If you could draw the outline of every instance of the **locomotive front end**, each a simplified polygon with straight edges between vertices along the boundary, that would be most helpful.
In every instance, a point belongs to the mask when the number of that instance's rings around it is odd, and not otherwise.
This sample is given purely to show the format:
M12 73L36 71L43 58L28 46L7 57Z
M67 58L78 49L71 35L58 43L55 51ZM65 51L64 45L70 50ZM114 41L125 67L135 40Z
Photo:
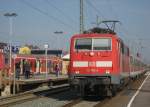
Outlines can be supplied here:
M103 35L97 34L85 34L81 36L76 36L72 38L71 42L70 57L70 67L69 71L70 85L77 88L81 93L87 94L89 92L98 92L95 90L99 90L100 88L101 87L106 88L104 87L110 84L111 84L111 74L115 72L113 72L113 57L114 57L112 53L113 49L113 44L112 46L113 41L112 36L108 34Z

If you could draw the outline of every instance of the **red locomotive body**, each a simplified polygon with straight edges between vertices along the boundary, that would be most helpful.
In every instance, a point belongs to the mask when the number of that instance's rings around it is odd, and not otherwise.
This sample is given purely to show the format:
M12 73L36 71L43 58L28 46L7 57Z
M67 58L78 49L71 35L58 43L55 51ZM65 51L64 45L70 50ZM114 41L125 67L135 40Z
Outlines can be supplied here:
M86 75L84 74L91 75L106 75L110 74L115 76L116 75L121 74L119 75L128 74L129 72L129 49L125 46L123 44L121 40L114 35L110 34L80 34L82 35L77 35L72 38L71 43L71 53L70 71L71 75L73 73L78 75L78 74L82 75L80 74ZM86 43L87 41L87 45Z
M89 93L94 93L97 95L103 95L110 96L116 93L117 88L127 83L129 79L130 71L130 60L129 49L117 35L113 33L89 33L85 34L80 34L76 35L71 38L70 56L69 77L70 81L70 85L74 87L80 91L82 95L85 95Z

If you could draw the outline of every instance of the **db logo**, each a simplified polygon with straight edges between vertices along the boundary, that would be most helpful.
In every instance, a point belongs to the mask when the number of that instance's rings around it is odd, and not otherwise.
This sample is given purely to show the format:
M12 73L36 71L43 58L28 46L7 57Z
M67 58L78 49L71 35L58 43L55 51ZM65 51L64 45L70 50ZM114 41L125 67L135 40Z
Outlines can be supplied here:
M91 62L89 62L89 67L95 67L96 65L97 64L93 61Z

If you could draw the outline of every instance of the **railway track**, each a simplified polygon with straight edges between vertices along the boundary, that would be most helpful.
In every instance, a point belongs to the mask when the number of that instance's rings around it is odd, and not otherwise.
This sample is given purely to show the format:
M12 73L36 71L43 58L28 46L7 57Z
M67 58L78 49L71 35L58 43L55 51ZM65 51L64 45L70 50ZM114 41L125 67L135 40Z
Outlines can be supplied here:
M24 103L22 103L22 101L24 102L24 100L17 102L21 104L16 104L16 103L12 106L8 106L11 107L45 107L119 107L126 106L126 105L128 102L129 98L139 86L142 82L144 80L145 76L142 76L140 79L131 81L129 85L124 87L124 89L117 93L117 95L111 98L103 97L105 98L99 98L91 97L81 98L72 91L73 90L65 91L64 90L57 92L59 91L54 91L53 93L51 89L50 93L45 91L45 92L36 93L32 94L37 96L32 96L34 97L30 99L28 95L28 100L25 100L27 102ZM4 106L3 106L1 107L6 107ZM30 102L29 99L31 100ZM1 104L1 99L0 102ZM54 90L56 90L55 88ZM56 94L53 94L54 93Z
M29 101L40 98L46 95L46 96L51 94L58 93L64 91L69 90L69 85L67 84L63 84L65 85L56 86L49 88L44 89L40 88L42 89L38 89L32 90L24 93L16 94L18 95L13 95L8 97L0 98L0 107L7 107L11 105L11 106L15 104L19 104L24 102Z
M71 107L77 104L82 102L84 100L81 98L77 98L79 99L76 99L61 107Z
M119 102L117 101L121 99L122 101L123 102L128 100L128 96L127 98L126 94L130 94L133 89L133 87L136 88L141 84L145 77L146 76L142 76L140 79L136 80L133 80L130 82L131 83L125 86L124 87L121 91L118 92L116 96L112 97L106 97L97 99L96 101L96 98L94 102L92 98L92 101L90 97L90 99L86 98L86 99L79 98L74 100L63 106L61 107L84 107L82 106L87 107L116 107L120 104L116 104ZM116 106L111 106L114 105Z
M122 89L124 90L119 91L116 96L115 96L111 98L107 98L103 100L94 106L95 107L119 107L126 106L126 104L127 104L129 99L129 95L133 93L133 89L138 89L138 88L140 85L144 80L146 76L143 75L143 76L136 80L131 80L129 84Z

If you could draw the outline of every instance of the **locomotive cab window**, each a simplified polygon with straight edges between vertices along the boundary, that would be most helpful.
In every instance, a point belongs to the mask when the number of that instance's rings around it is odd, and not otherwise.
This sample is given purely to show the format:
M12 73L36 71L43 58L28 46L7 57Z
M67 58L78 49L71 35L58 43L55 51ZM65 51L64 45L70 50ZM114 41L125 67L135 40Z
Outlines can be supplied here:
M93 39L93 50L111 50L111 39L105 38L97 38Z
M91 50L92 48L92 39L86 38L82 39L76 39L75 45L75 49L80 50Z
M75 44L75 49L78 50L111 50L111 39L109 38L83 38L79 39L76 39Z

